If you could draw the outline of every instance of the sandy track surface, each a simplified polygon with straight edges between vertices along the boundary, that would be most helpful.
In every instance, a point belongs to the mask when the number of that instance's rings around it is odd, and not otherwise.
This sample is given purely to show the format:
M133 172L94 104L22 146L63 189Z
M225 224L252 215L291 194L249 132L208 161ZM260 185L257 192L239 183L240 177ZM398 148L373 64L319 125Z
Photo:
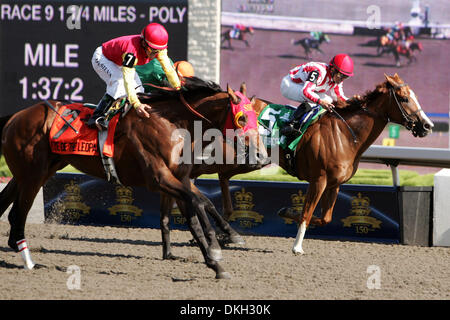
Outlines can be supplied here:
M245 236L246 244L242 246L232 245L224 248L222 266L233 275L231 280L216 280L213 272L205 266L199 249L190 245L191 234L186 231L172 231L173 253L185 259L178 261L162 261L160 230L127 228L78 226L50 224L28 224L26 233L33 260L45 267L29 271L23 270L21 257L7 247L9 224L0 222L0 299L216 299L280 299L287 300L310 299L450 299L450 248L391 245L306 239L304 246L306 255L296 256L291 253L293 238L284 238ZM72 274L67 272L73 264L80 269L80 289L69 289L67 283L74 284ZM368 289L367 280L372 287L379 284L379 289ZM368 266L376 266L372 271L368 272ZM375 278L379 274L379 283Z

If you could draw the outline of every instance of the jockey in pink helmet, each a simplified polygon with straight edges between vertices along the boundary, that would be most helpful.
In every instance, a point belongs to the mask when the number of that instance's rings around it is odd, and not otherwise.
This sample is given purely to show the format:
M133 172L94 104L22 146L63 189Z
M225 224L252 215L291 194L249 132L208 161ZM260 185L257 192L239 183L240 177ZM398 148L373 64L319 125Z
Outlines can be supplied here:
M280 88L282 95L287 98L301 103L294 114L293 117L281 131L282 134L288 135L299 131L294 124L298 120L307 112L311 109L311 105L320 105L330 112L334 107L333 102L339 99L344 100L349 100L344 94L342 85L344 80L353 75L354 66L353 61L348 54L341 53L334 56L328 64L320 62L312 62L301 64L290 70L288 74L282 80ZM325 93L330 91L331 97Z
M173 67L167 54L168 34L166 30L161 24L155 23L151 23L143 28L141 34L124 36L112 39L104 43L96 49L92 58L92 64L94 69L100 77L107 85L106 92L88 122L88 126L92 127L96 126L101 129L106 127L104 115L114 100L122 96L126 96L140 117L149 117L150 106L146 104L142 104L137 97L137 93L144 92L144 89L138 75L135 71L135 65L143 65L149 62L155 58L159 61L164 71L171 86L176 89L180 89L181 85L178 76Z

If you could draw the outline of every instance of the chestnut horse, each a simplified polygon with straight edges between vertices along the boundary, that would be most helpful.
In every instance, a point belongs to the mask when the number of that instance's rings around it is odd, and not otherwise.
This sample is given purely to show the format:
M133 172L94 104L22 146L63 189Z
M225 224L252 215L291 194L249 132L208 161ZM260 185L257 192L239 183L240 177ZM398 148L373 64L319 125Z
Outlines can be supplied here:
M386 81L376 86L375 90L368 92L360 99L353 99L338 104L336 111L341 117L328 112L308 128L296 148L295 166L296 178L309 181L304 208L301 215L294 215L286 209L280 210L279 215L295 220L300 226L292 249L295 254L300 254L304 253L302 245L306 229L310 223L321 226L328 224L332 219L333 210L341 184L351 179L356 172L362 155L381 133L389 121L402 125L415 136L424 137L431 132L434 125L422 109L414 92L396 73L393 77L385 75ZM283 149L279 148L279 165L284 169L289 172ZM255 111L259 113L266 107L269 102L256 99L254 106ZM320 200L321 214L320 218L313 217L313 213ZM222 189L223 197L229 197L229 188ZM221 178L221 184L227 184L228 178ZM356 142L350 130L349 126L356 137Z
M221 259L221 250L205 212L205 197L191 184L189 179L193 161L189 163L178 163L183 150L179 146L181 137L174 139L171 134L177 129L184 129L193 137L195 122L200 121L199 113L210 121L202 120L202 130L223 127L230 108L230 95L215 84L194 78L187 78L182 94L184 98L198 113L190 112L178 93L170 93L148 97L140 96L141 101L152 106L151 118L141 119L133 109L117 124L114 138L115 148L114 160L121 183L127 186L142 186L152 191L168 195L176 199L192 233L202 252L207 266L215 271L217 278L229 278L230 274L217 262ZM79 170L93 176L105 179L106 176L99 156L64 155L54 153L50 150L49 137L50 128L57 114L43 101L0 120L2 139L1 147L6 161L13 177L0 194L0 216L13 203L8 219L11 226L8 244L16 253L20 251L25 261L25 267L30 269L35 267L25 243L25 224L28 212L38 191L47 180L59 170L70 164ZM56 111L60 108L61 102L49 101Z

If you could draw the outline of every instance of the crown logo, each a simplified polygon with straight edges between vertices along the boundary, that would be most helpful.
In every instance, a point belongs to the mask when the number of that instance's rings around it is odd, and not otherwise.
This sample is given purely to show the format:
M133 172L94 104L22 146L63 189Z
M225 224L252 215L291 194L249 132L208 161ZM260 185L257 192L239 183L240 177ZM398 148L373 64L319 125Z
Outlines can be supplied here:
M121 203L119 204L130 205L133 201L134 200L132 196L133 192L131 187L119 186L117 186L116 189L117 202Z
M64 189L66 192L66 198L65 196L66 201L71 202L77 202L81 201L81 190L79 186L79 185L76 184L74 180L71 180L69 184L64 185Z
M66 193L63 204L64 212L69 215L69 219L73 221L79 220L83 216L87 215L90 211L90 207L85 204L80 200L82 200L81 193L81 189L77 183L72 179L68 184L64 185L64 189Z
M370 207L370 199L367 197L362 197L361 193L357 193L359 194L355 197L352 197L351 204L352 208L351 212L359 216L365 216L369 215L371 210Z
M228 220L232 221L239 220L240 226L246 228L250 228L256 226L258 223L262 223L263 216L256 212L252 210L255 205L253 202L253 194L250 192L246 192L245 188L240 189L242 190L234 193L235 203L235 209Z
M116 188L116 201L119 203L109 208L110 215L115 215L120 214L121 222L130 222L138 217L142 215L143 210L133 205L132 204L134 199L133 196L133 189L130 187L126 187L119 184Z
M370 216L369 215L371 211L370 206L370 201L369 197L364 196L364 198L360 192L356 196L351 198L351 215L341 220L344 227L350 227L355 226L356 233L367 233L376 229L380 229L382 221Z
M245 210L250 210L254 207L253 200L253 194L250 192L245 192L245 188L242 188L242 191L237 191L235 194L236 206L238 210L242 210L247 211Z

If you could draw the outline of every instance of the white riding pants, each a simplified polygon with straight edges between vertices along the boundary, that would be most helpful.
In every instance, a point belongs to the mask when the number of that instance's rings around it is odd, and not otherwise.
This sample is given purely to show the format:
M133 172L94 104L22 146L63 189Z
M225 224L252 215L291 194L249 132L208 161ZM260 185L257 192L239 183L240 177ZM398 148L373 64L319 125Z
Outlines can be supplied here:
M304 83L295 83L291 80L289 75L287 75L281 80L280 90L283 96L288 99L300 102L306 102L304 101L310 102L310 100L304 96L303 91ZM332 103L333 100L328 94L316 92L320 99Z
M127 95L124 83L123 75L121 67L105 57L102 52L102 48L100 45L95 51L92 58L92 64L95 71L106 84L107 85L106 92L108 94L115 99ZM136 89L136 93L145 92L137 72L135 72L134 81L135 83L133 84Z

